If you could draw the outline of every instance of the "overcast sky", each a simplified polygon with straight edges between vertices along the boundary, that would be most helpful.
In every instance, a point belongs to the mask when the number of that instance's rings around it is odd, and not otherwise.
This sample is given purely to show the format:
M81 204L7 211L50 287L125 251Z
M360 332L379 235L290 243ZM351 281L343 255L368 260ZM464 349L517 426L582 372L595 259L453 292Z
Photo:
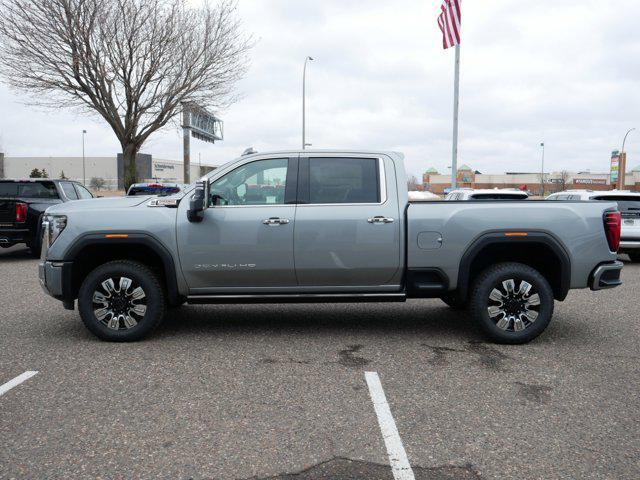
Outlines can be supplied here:
M316 59L309 67L307 82L307 141L319 148L370 148L403 151L410 172L417 174L432 166L445 173L451 159L452 102L454 50L443 50L436 20L441 0L239 0L239 13L246 31L257 39L247 77L237 86L244 99L219 114L225 119L225 141L212 145L192 140L192 159L215 164L231 160L251 145L258 150L301 148L301 85L303 60L309 54ZM459 161L488 174L509 171L540 171L540 141L546 144L546 171L577 170L607 171L611 149L620 148L624 133L631 127L639 127L627 140L628 167L640 165L640 0L597 0L463 0ZM119 146L111 130L98 120L67 112L38 110L21 104L21 95L0 84L0 147L10 156L81 156L81 129L87 129L87 156L109 156L117 154ZM155 134L142 150L159 158L181 159L181 133L173 128Z

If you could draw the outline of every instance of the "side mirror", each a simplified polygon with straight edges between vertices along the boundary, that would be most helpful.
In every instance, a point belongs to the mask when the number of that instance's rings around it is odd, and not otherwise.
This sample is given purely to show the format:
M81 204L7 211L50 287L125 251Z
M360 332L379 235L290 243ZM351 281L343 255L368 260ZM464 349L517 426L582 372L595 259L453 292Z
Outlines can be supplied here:
M197 182L195 191L190 201L189 208L187 212L187 217L190 222L201 222L203 219L203 212L208 208L209 192L209 181Z

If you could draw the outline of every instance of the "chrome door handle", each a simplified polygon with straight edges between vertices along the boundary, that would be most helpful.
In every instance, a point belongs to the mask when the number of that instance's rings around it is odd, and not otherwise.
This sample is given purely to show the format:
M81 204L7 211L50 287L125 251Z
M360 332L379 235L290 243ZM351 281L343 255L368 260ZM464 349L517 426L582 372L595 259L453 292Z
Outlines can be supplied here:
M368 218L368 223L377 224L385 224L392 223L394 222L394 218L387 217L381 216L374 216L376 217Z
M289 223L289 219L276 217L270 217L270 218L263 220L262 223L269 226L283 225Z

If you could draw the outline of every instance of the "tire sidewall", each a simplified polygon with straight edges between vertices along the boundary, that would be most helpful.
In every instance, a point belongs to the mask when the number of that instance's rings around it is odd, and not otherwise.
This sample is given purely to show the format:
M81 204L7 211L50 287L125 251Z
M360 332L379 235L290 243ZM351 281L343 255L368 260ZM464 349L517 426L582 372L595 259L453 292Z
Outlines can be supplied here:
M516 344L525 343L537 337L546 329L550 322L553 314L554 304L553 292L547 280L537 271L525 265L510 263L495 266L486 271L477 281L473 293L472 306L475 319L483 331L492 339L501 343L511 343ZM510 278L518 282L524 280L530 283L540 296L539 316L534 323L521 332L506 331L499 328L494 320L489 317L488 311L490 291L502 282Z
M154 273L142 264L122 261L124 262L111 262L96 268L85 278L80 289L78 299L78 308L83 321L87 328L98 337L105 340L126 342L140 340L151 332L160 322L164 315L164 296ZM108 327L98 320L94 313L93 300L93 294L101 282L111 277L119 277L125 276L130 278L140 285L145 292L147 309L144 316L135 327L124 330L115 330Z

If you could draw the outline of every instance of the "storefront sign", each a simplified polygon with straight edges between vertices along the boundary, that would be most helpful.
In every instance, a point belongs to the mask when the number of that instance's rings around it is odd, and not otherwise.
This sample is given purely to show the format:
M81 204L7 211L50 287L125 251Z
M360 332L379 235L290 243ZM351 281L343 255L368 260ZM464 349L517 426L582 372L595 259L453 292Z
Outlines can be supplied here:
M614 151L612 152L611 161L611 167L610 180L612 184L617 182L618 181L619 159L620 161L619 153L618 151Z
M604 185L608 184L606 179L601 179L579 178L575 178L573 182L574 184L587 185Z

